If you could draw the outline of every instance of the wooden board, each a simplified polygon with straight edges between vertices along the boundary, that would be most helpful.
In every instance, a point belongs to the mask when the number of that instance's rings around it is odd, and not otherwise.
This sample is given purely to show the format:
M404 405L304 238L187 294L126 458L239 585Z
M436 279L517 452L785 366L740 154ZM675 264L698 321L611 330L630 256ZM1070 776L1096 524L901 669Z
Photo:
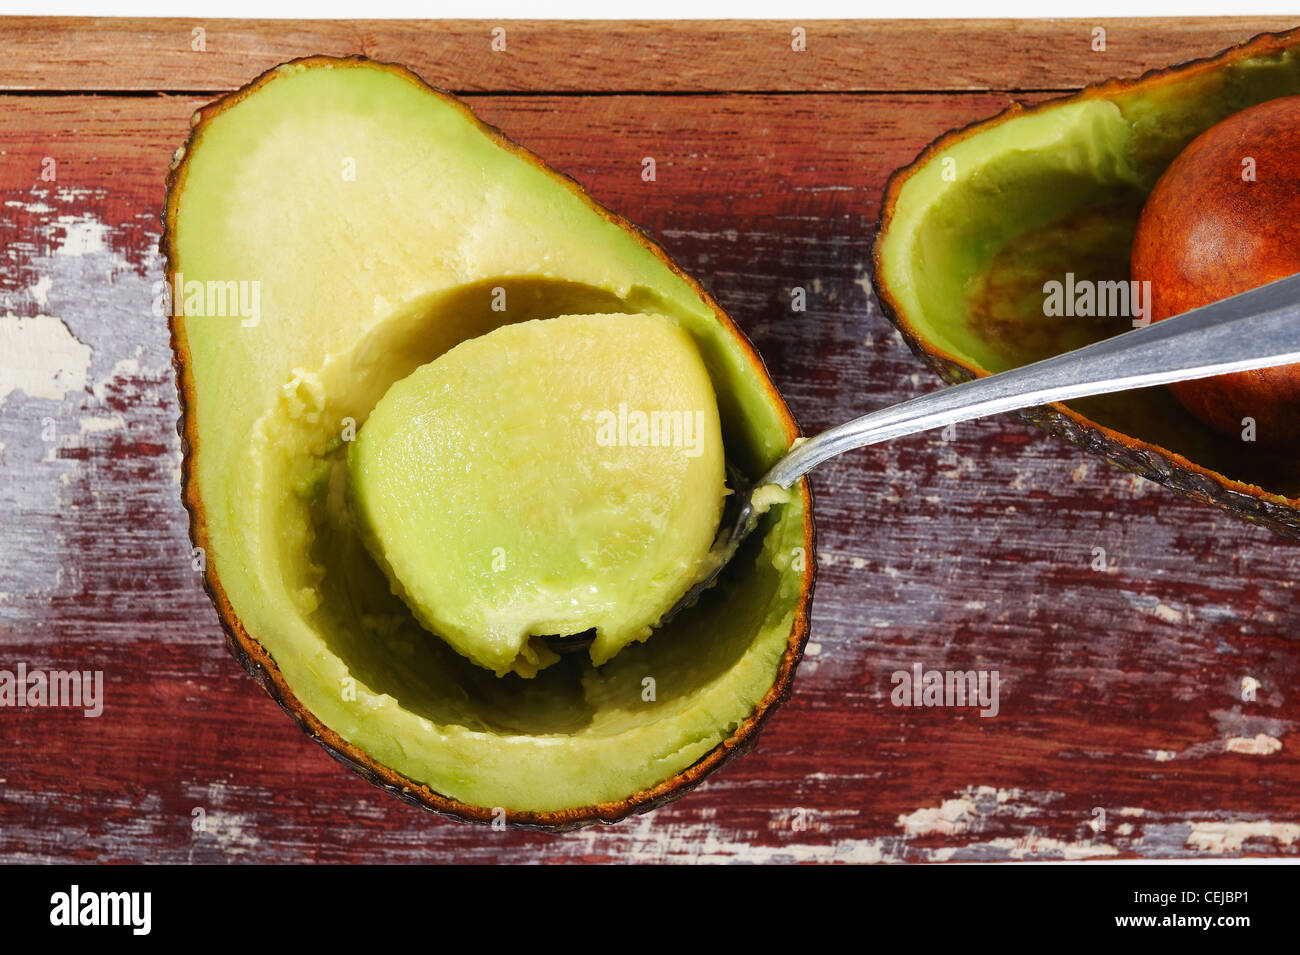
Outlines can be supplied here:
M88 19L63 20L9 17L0 36L0 90L78 91L216 91L241 86L257 74L290 58L314 54L363 55L408 65L433 84L458 92L795 92L1020 89L1069 90L1111 75L1130 75L1212 53L1261 32L1289 29L1295 20L1243 17L1109 20L843 21L582 21L562 23L527 20L338 20L300 21ZM1106 30L1105 52L1093 50L1093 30ZM494 29L504 29L505 51L493 51ZM804 52L792 51L795 28L803 29Z
M1041 93L1202 54L1280 24L1273 20L1109 21L1107 54L1089 53L1082 21L810 24L807 60L788 52L789 24L510 24L507 59L457 55L483 39L487 24L209 22L207 54L187 53L190 21L36 20L0 21L0 248L0 667L103 669L107 702L99 719L60 709L0 709L0 858L10 861L896 861L1300 853L1300 757L1297 753L1297 545L1118 471L1007 418L959 426L955 440L923 435L831 463L814 476L820 571L810 646L791 700L770 723L756 749L679 802L623 824L559 836L493 831L425 815L379 792L329 759L235 665L191 564L178 482L177 412L166 328L150 309L162 271L156 248L165 169L205 91L228 89L278 61L308 52L361 52L410 62L434 81L474 93L474 109L647 230L706 285L752 337L807 432L937 387L881 316L864 273L884 178L937 134ZM1000 715L891 706L891 674L919 662L928 668L999 670ZM808 289L808 311L789 312L791 287ZM640 159L656 157L658 181L640 181ZM952 51L918 71L920 49ZM1245 679L1258 683L1255 701L1242 700Z

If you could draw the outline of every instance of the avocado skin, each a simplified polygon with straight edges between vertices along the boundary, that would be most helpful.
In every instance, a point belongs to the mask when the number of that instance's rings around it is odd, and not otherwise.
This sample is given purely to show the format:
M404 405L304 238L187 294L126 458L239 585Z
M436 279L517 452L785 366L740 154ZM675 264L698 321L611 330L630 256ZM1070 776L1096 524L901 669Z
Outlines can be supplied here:
M713 311L724 334L734 337L771 401L779 408L789 440L799 437L800 429L754 346L709 293L635 225L594 200L575 179L551 169L541 159L474 115L470 108L447 91L429 85L406 67L357 55L342 57L311 55L273 66L240 88L195 111L185 143L177 153L165 181L166 193L159 247L164 259L169 287L174 279L176 216L190 154L212 120L269 82L273 82L285 67L326 65L334 67L367 66L390 70L462 109L495 143L548 173L560 184L576 190L591 209L632 236L688 284ZM794 675L809 637L809 615L816 577L812 490L806 480L798 482L804 508L801 544L806 555L799 598L789 636L775 679L754 710L725 740L693 764L659 784L619 800L555 811L506 811L504 823L512 829L563 832L599 824L616 824L630 815L648 812L684 796L714 771L753 748L766 721L791 696ZM331 729L297 698L271 654L244 626L212 566L203 574L203 587L215 607L227 645L235 660L297 724L335 760L404 802L445 818L488 825L499 822L498 810L450 798L387 767ZM205 508L199 495L194 454L200 443L195 410L197 398L187 341L181 324L174 313L167 317L180 410L176 426L181 446L181 497L188 516L189 537L195 547L206 548L209 541Z
M1258 57L1264 60L1287 51L1300 50L1300 28L1283 32L1262 34L1213 55L1145 73L1131 80L1110 79L1087 87L1078 93L1055 97L1030 106L1016 102L995 116L974 122L941 135L924 147L913 162L894 171L885 184L869 268L879 307L920 361L948 384L958 384L990 373L976 364L954 355L920 335L883 278L882 244L890 225L900 190L909 179L948 146L981 134L1013 119L1087 99L1107 99L1126 92L1171 87L1182 79L1235 62ZM1238 480L1162 446L1101 425L1071 407L1059 403L1014 412L1020 419L1116 466L1199 501L1212 504L1247 521L1291 539L1300 539L1300 497L1271 492L1245 480Z

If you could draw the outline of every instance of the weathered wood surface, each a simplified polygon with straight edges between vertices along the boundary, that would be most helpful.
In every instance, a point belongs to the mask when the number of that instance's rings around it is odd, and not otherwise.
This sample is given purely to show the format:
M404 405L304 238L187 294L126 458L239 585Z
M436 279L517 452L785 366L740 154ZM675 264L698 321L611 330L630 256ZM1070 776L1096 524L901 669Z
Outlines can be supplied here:
M200 97L7 96L0 111L0 495L0 668L102 668L108 697L100 719L58 709L0 709L0 857L7 860L184 861L927 860L1300 853L1300 703L1292 691L1300 664L1297 546L1109 467L1008 418L959 426L955 441L922 435L831 463L814 476L821 566L809 649L790 702L772 719L757 748L679 802L616 826L558 836L492 831L423 814L379 792L329 759L235 666L191 565L179 499L175 396L166 329L152 313L163 173ZM475 110L648 230L716 295L754 339L808 432L936 387L879 314L864 269L884 178L936 134L1003 108L1008 92L475 97ZM998 717L983 720L970 710L894 708L889 675L918 662L937 669L997 668L1003 681ZM1181 26L1146 25L1141 56L1153 63L1186 56ZM175 63L150 80L166 88L234 82ZM241 33L242 48L276 49L300 27ZM944 27L967 49L992 43L981 24ZM808 312L789 312L791 287L808 288ZM979 68L1015 81L1016 57ZM657 157L658 182L640 181L642 156ZM76 83L82 67L62 66L67 88L97 88ZM56 159L57 181L40 181L44 157ZM1053 86L1031 69L1014 86ZM1232 21L1229 40L1263 28ZM1259 682L1256 701L1242 701L1245 678ZM1106 549L1106 571L1092 571L1096 547ZM1093 831L1094 809L1106 810L1106 830ZM194 810L205 811L206 832L192 830ZM162 67L132 54L145 75Z
M925 20L623 21L450 20L440 21L362 20L278 21L94 18L53 20L33 17L0 19L0 90L213 91L241 86L258 73L291 58L313 54L359 54L409 65L432 84L460 92L533 92L864 91L1022 89L1072 89L1111 75L1130 75L1207 55L1261 32L1292 28L1293 18L1240 18L929 21ZM1106 30L1106 51L1093 51L1093 29ZM794 29L804 29L805 51L793 52ZM505 51L493 51L495 28L504 29Z

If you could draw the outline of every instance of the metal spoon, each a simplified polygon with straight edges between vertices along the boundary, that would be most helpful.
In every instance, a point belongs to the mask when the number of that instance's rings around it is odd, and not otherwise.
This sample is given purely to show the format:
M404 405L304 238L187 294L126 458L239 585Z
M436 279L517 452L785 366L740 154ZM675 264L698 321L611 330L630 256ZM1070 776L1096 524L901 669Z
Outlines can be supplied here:
M735 521L722 527L714 543L711 570L659 619L658 628L692 605L713 584L766 511L755 506L754 493L767 485L787 488L827 459L857 448L975 418L1078 398L1234 372L1300 362L1300 273L1205 306L1036 363L962 383L856 418L796 445L757 481L744 487L731 476L737 503ZM585 652L595 634L590 632L573 636L545 638L551 648L563 654Z
M797 445L748 488L735 488L740 503L734 523L721 529L714 546L717 560L709 573L689 590L659 621L659 627L694 603L715 580L757 524L761 513L753 501L756 490L771 485L786 489L819 464L846 451L975 418L1083 397L1223 374L1300 362L1300 273L1205 306L1036 363L942 389L839 425Z

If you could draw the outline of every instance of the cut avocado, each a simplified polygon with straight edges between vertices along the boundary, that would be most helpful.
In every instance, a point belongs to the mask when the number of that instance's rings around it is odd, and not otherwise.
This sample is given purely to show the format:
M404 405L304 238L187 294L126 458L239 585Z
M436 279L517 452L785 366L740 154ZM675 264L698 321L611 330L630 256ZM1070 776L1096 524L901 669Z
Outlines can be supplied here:
M1129 280L1130 249L1142 205L1162 172L1193 138L1231 114L1263 101L1300 92L1300 30L1260 37L1210 58L1125 81L1112 81L1029 108L1016 105L997 117L942 136L888 181L873 256L873 282L882 308L914 349L941 376L953 383L1015 367L1128 330L1138 314L1096 307L1058 315L1044 314L1048 282L1079 288L1088 281L1098 293ZM1153 388L1054 405L1024 414L1032 422L1129 470L1292 537L1300 534L1300 448L1284 454L1218 434L1188 413L1165 388Z
M599 667L633 641L645 640L658 620L707 571L727 488L718 410L707 371L691 336L657 314L571 315L510 325L462 343L396 384L378 402L348 454L351 497L371 551L418 620L464 656L499 675L511 671L527 678L560 660L544 638L595 632L589 659Z
M568 315L643 314L664 316L690 337L709 375L728 461L751 479L763 473L796 440L798 429L752 348L721 309L636 230L446 96L402 68L360 59L310 58L281 66L200 111L170 174L163 243L169 281L181 294L171 323L182 403L183 491L195 544L206 552L206 582L237 658L315 738L367 778L425 807L476 820L555 828L615 820L679 795L753 740L759 726L786 694L806 636L813 567L810 503L804 484L764 524L699 604L599 667L575 654L529 678L494 675L427 633L370 556L348 505L347 447L389 389L460 343L508 324ZM228 292L244 289L257 311L230 308Z

